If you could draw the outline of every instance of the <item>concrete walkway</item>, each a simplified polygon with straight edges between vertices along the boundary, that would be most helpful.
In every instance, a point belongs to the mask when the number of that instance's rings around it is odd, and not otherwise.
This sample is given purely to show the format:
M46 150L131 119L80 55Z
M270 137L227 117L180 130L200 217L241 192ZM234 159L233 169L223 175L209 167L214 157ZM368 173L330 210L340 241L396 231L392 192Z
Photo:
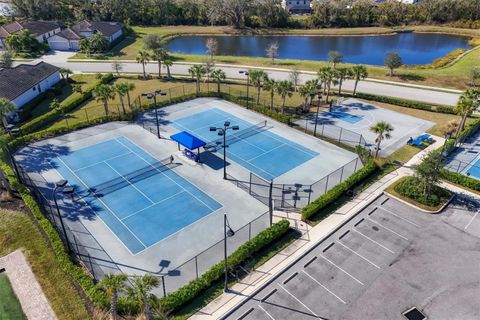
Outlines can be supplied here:
M412 166L421 162L423 158L428 152L442 147L444 143L444 139L436 136L431 136L436 142L420 152L403 166L396 170L386 175L369 187L313 228L298 220L299 216L291 213L288 218L291 222L291 225L298 228L303 233L302 237L280 252L250 274L240 282L234 285L231 293L225 293L210 303L189 319L208 320L218 319L223 315L247 298L269 281L277 274L293 263L306 252L352 216L359 212L378 196L392 183L402 177L413 174ZM277 219L281 218L278 213Z
M0 268L5 268L8 278L25 314L29 320L55 320L57 318L42 290L24 255L20 250L17 250L5 256L0 258Z

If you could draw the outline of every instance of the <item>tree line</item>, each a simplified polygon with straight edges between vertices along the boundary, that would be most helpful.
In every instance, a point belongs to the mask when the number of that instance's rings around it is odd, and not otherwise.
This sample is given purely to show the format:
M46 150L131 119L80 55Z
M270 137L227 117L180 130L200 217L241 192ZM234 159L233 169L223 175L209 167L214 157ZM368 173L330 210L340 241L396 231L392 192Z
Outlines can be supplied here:
M379 3L369 0L336 0L314 1L312 15L306 19L295 19L290 17L288 12L281 7L281 0L95 0L11 0L21 16L33 19L72 21L84 19L118 21L128 24L155 25L230 25L238 28L249 27L339 27L394 26L421 23L443 23L462 22L462 26L469 27L478 26L480 19L480 0L423 0L414 5L406 4L396 0L389 0Z

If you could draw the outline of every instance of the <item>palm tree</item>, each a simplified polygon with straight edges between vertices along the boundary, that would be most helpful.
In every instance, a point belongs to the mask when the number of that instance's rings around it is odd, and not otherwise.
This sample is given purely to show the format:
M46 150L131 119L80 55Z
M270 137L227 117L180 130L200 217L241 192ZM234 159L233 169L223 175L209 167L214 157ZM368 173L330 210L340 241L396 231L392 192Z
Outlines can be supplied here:
M304 98L304 112L308 112L309 108L307 107L312 104L312 100L314 95L318 92L319 88L319 83L318 79L313 79L306 81L306 83L302 86L301 86L299 90L299 94ZM307 102L310 97L310 103Z
M257 97L256 102L258 106L260 98L260 93L263 81L264 81L266 73L264 71L260 70L249 70L248 73L249 80L256 89L257 91Z
M338 81L338 85L339 85L338 89L338 93L339 97L341 95L342 85L344 81L344 80L351 79L353 75L352 70L351 68L345 67L339 67L338 69L337 67Z
M224 71L220 69L216 69L212 71L211 76L217 83L217 93L219 97L221 94L220 85L221 87L221 82L226 79L226 75Z
M114 87L115 92L118 94L121 105L122 106L123 114L126 114L126 110L124 101L124 97L126 96L129 91L129 86L128 84L124 82L125 83L117 83Z
M480 97L480 90L476 89L472 89L470 88L465 91L460 97L454 110L457 114L461 116L461 119L458 128L457 133L462 131L464 129L466 122L468 116L472 114L472 112L479 107L478 100Z
M166 49L160 47L153 50L152 56L152 59L158 62L158 76L160 80L161 78L161 70L162 62L168 57L168 53Z
M0 119L4 120L3 119L3 118L6 114L15 110L16 108L15 104L14 104L9 100L8 100L5 98L0 98Z
M274 104L274 96L276 91L277 83L274 79L271 79L266 75L263 82L263 89L264 91L268 91L270 94L271 101L270 106L273 110Z
M133 91L135 89L135 85L134 83L126 82L125 83L125 84L127 88L128 89L126 93L127 97L127 99L129 107L131 107L131 102L130 91Z
M143 310L144 315L146 320L150 320L153 319L152 311L150 305L150 301L149 301L152 297L151 291L155 288L159 286L159 279L153 275L147 274L142 275L144 276L136 276L132 278L133 287L128 289L128 295L139 303Z
M143 68L143 74L145 80L147 78L146 73L145 67L146 65L150 60L150 56L147 50L142 50L138 52L136 58L137 63L141 63Z
M115 92L112 86L105 84L101 84L94 90L93 95L96 99L97 102L103 102L104 107L105 111L105 115L108 116L109 109L108 108L108 102L109 100L114 98L115 96Z
M99 283L99 287L105 291L108 296L110 296L110 308L109 312L111 320L116 320L117 316L117 303L119 294L127 289L127 287L125 283L128 277L124 274L120 274L116 275L112 274L107 274L105 278Z
M198 97L198 95L200 91L200 82L203 76L206 72L205 67L201 65L195 64L197 65L193 65L188 71L191 76L196 80L196 94Z
M337 70L328 67L324 67L319 70L318 75L320 81L322 81L323 86L324 90L324 94L326 94L326 103L328 103L332 84L334 85L338 84L339 74Z
M317 76L322 85L324 95L326 94L327 84L328 74L330 70L330 67L321 67L317 73Z
M368 73L367 68L363 65L356 65L352 67L352 76L355 81L353 93L354 96L356 94L357 86L359 81L365 79L367 76L368 78Z
M369 130L374 133L377 134L375 141L377 144L376 152L375 154L375 158L377 158L379 153L380 147L381 142L386 139L390 139L391 137L391 132L395 129L390 124L384 121L379 121L370 127Z
M280 94L282 100L281 113L284 114L285 102L287 96L290 97L292 96L294 90L292 82L291 82L287 80L277 81L276 90L278 94Z
M171 76L170 68L173 64L173 62L171 58L169 57L167 58L163 61L164 66L167 68L167 76L168 80L171 80L172 77Z

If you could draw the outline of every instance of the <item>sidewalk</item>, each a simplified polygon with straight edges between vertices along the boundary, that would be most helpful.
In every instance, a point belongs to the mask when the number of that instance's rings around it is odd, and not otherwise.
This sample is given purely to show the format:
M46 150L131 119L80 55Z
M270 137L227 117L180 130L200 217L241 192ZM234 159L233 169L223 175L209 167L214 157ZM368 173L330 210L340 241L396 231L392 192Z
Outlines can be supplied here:
M413 174L411 167L416 164L420 163L424 155L431 151L442 147L444 143L444 139L439 137L433 136L436 142L420 152L416 155L402 167L386 175L341 207L334 213L312 228L303 222L296 220L294 214L289 214L289 219L293 227L297 227L303 233L302 237L280 252L256 270L252 272L240 282L231 287L232 293L224 293L190 318L196 320L209 320L218 319L260 288L277 274L287 268L306 252L313 247L322 239L326 237L338 226L342 224L352 216L359 212L373 200L378 196L393 182L404 176Z

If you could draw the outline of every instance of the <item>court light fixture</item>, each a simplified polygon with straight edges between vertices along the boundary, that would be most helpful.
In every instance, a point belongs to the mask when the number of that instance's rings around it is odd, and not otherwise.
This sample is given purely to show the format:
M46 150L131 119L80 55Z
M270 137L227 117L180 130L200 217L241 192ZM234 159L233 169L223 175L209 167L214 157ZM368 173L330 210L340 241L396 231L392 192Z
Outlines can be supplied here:
M213 132L217 131L217 128L215 127L211 127L210 126L209 131Z
M166 93L164 92L160 89L157 89L152 92L148 93L142 93L141 96L147 97L147 99L151 100L152 98L154 102L155 114L157 130L157 137L160 138L161 138L159 126L158 110L156 97L159 96L166 96Z
M233 127L232 125L232 130L239 130L239 126L238 125L234 125Z
M225 121L224 125L225 127L229 127L230 125L230 121Z

